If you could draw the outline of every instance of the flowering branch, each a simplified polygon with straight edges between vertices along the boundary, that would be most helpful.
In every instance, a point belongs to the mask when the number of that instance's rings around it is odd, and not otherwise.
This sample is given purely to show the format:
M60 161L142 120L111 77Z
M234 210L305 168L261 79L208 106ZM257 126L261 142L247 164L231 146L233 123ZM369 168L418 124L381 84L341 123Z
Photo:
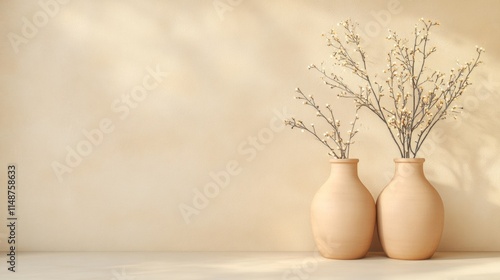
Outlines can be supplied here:
M432 129L440 121L451 115L456 118L455 114L459 113L462 108L453 104L464 92L470 84L469 77L475 68L481 63L480 58L485 49L476 47L476 57L465 64L458 63L458 69L452 68L448 75L437 71L430 70L426 65L427 60L436 51L436 47L430 47L428 43L431 29L440 23L421 19L421 26L415 25L412 42L407 39L400 38L396 32L391 31L387 39L393 42L394 46L387 55L387 68L382 72L389 75L383 84L376 81L377 75L370 76L367 67L367 55L361 45L361 38L356 32L357 24L349 20L340 23L344 30L345 36L342 40L333 29L326 35L327 45L333 48L332 58L335 66L348 70L361 81L359 89L355 89L343 81L343 77L332 72L327 72L322 63L320 67L312 65L308 68L319 71L325 84L332 89L339 90L338 97L353 99L358 109L365 107L377 116L386 126L402 157L406 158L415 157Z
M354 129L358 118L357 114L354 121L350 123L351 128L348 132L348 140L344 141L341 135L340 128L341 124L339 120L335 118L331 105L327 104L325 105L326 111L325 113L316 102L313 96L311 95L306 96L298 87L296 91L299 95L294 98L298 100L303 100L304 105L312 107L316 112L316 116L322 118L329 126L331 129L322 134L323 138L318 133L314 124L307 126L300 120L293 118L285 120L285 125L289 125L292 128L299 128L303 132L308 132L329 149L329 155L339 159L344 159L349 158L350 145L354 143L352 139L359 131Z

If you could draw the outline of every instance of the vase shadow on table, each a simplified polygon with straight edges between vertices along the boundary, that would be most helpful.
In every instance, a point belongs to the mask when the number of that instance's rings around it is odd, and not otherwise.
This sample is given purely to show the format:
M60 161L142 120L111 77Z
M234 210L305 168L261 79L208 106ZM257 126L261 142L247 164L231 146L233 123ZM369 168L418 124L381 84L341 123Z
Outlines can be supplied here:
M494 258L498 259L500 256L500 252L436 252L432 258L430 259L433 260L439 261L456 260L464 260L485 259L494 259Z

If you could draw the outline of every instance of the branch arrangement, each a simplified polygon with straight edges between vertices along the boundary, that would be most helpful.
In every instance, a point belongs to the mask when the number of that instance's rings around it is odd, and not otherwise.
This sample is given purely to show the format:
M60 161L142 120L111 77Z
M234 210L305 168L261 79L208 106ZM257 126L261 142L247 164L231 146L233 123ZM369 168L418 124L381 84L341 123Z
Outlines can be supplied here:
M293 118L285 120L285 124L291 126L292 129L297 128L304 132L308 132L329 149L328 154L338 159L344 159L349 158L350 145L354 143L352 140L354 136L358 133L358 129L355 130L356 121L359 120L357 114L354 119L350 124L350 130L347 131L347 141L344 140L340 130L341 124L340 120L336 119L334 115L333 110L330 104L325 104L325 110L323 111L317 103L312 95L306 96L298 87L295 92L299 94L294 99L302 100L303 104L313 108L316 112L316 116L320 118L328 124L329 130L323 133L322 135L318 133L314 124L307 126L300 120Z
M360 79L360 85L354 88L347 84L342 76L332 72L327 72L322 63L320 67L313 65L308 68L320 71L322 80L331 88L339 91L338 97L354 99L357 109L365 107L377 116L386 126L402 157L407 158L416 156L430 132L439 121L461 112L462 107L454 105L456 101L470 84L469 77L475 68L481 63L480 58L485 49L476 47L476 57L464 64L457 63L457 68L452 68L448 74L429 69L426 64L430 56L436 51L436 47L429 46L430 29L440 24L432 21L420 19L420 24L415 25L412 40L399 37L397 33L391 31L387 39L393 42L393 46L387 55L387 68L383 71L387 76L386 80L380 83L376 80L377 75L370 75L367 66L367 55L361 45L361 38L356 32L357 24L349 20L339 23L343 28L345 37L341 39L333 29L326 35L327 45L333 49L334 67L339 67L347 70ZM338 153L322 138L318 136L313 125L308 128L301 122L294 119L287 121L288 125L302 129L312 134L330 149L333 156L340 158L348 157L349 145L354 135L351 130L348 142L343 142L338 131L333 114L329 106L327 108L331 114L327 118L316 104L312 96L307 97L298 89L299 99L304 100L304 104L314 107L319 116L327 120L334 130L324 136L335 143Z

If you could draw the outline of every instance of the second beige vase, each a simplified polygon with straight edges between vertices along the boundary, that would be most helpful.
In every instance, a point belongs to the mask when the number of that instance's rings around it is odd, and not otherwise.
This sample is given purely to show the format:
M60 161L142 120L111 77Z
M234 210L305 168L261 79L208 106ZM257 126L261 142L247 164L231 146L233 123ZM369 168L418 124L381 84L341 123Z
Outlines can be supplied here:
M340 259L356 259L364 257L370 248L375 225L376 213L374 199L370 193L358 178L357 167L358 159L330 159L331 167L331 172L329 177L316 193L311 204L311 220L313 233L316 245L321 255L327 258Z
M442 235L444 220L444 208L440 195L425 177L423 170L424 158L401 158L394 160L396 165L394 177L381 193L377 200L377 221L379 237L383 248L388 257L398 259L417 260L431 258L438 246Z

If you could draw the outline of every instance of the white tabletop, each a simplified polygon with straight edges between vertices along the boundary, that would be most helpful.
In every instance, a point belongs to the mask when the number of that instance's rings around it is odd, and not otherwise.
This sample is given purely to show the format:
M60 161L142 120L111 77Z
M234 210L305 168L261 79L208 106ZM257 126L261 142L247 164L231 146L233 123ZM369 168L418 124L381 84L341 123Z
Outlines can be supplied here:
M1 253L4 260L0 266L0 279L41 279L62 280L89 279L124 280L173 279L291 279L295 280L316 279L446 279L452 280L465 279L500 279L500 252L437 252L431 260L417 261L405 261L389 259L380 253L370 253L366 258L358 260L334 260L324 259L314 252L191 252L187 253L171 252L116 252L112 253L86 252L66 252L56 253L34 252L18 252L15 273L8 271L5 253Z

